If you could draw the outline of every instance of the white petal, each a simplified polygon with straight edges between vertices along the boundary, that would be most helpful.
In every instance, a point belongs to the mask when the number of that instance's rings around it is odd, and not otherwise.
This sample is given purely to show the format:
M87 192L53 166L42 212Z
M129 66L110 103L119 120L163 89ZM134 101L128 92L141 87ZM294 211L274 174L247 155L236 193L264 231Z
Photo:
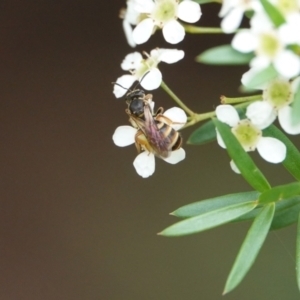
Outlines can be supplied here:
M266 101L257 101L255 102L250 104L247 108L246 115L249 120L255 125L259 128L262 129L266 128L272 124L275 120L277 116L276 112L270 104Z
M172 164L176 164L184 159L185 159L185 150L181 148L177 149L179 150L172 151L170 156L168 158L164 158L162 159L169 163Z
M157 61L162 61L169 64L174 63L184 58L184 52L183 50L171 49L153 49L150 53L151 57L155 57Z
M257 37L249 30L245 30L238 32L234 37L232 41L232 47L237 50L243 53L247 53L253 51L257 48L257 44L258 42Z
M274 66L279 73L283 76L287 78L290 78L299 75L300 69L300 60L298 56L291 51L287 50L285 50L280 53L276 58L274 62Z
M135 159L133 163L134 167L135 167L136 171L141 177L146 178L150 176L154 173L155 169L155 158L153 154L145 151L141 153L135 158Z
M241 174L240 170L238 168L232 159L230 162L230 166L233 171L238 174Z
M202 13L201 14L201 9L199 4L192 1L186 0L185 0L181 2L178 7L178 11L177 16L182 20L189 23L193 23L197 22L200 18Z
M184 39L185 33L185 31L183 27L179 22L175 20L171 20L162 28L163 35L166 41L172 44L176 44L180 42Z
M135 76L131 75L124 75L120 77L119 77L116 82L117 84L114 85L114 87L113 92L117 99L125 95L130 87L136 80ZM119 86L120 84L122 86ZM117 85L118 83L119 85Z
M163 115L167 117L175 123L178 123L170 125L176 130L178 130L181 128L186 124L187 120L187 116L186 114L181 108L177 107L173 107L165 111Z
M295 93L299 90L298 89L300 82L300 76L298 77L296 77L291 83L291 85L293 93Z
M226 105L221 105L217 106L216 111L216 115L218 119L222 122L227 124L232 127L236 125L239 121L240 119L238 114L236 110L233 106L224 104Z
M300 133L300 123L293 125L292 122L292 115L291 117L292 112L292 108L289 106L285 106L278 111L278 119L280 124L284 131L288 133L289 134L295 135Z
M233 32L239 27L242 20L243 14L244 11L239 7L235 7L237 8L232 9L223 19L221 23L221 27L224 32L227 33L231 33Z
M286 147L284 143L277 139L272 137L261 137L257 145L257 149L262 158L271 163L278 163L282 162L285 159L286 155Z
M226 146L223 139L220 134L218 130L217 129L216 127L216 134L218 145L223 148L226 149Z
M153 20L150 18L146 18L137 25L133 31L133 40L134 40L136 44L140 44L144 43L149 39L152 34L154 26L155 25Z
M121 64L121 68L126 71L129 70L135 70L141 66L141 63L143 59L142 55L138 52L134 52L125 56L125 57Z
M131 47L135 47L136 45L136 43L134 42L132 34L133 30L131 25L125 18L123 21L123 27L125 35L126 38L128 43Z
M151 0L134 0L134 9L139 12L142 13L151 13L155 5L153 1Z
M149 72L143 79L141 83L141 86L147 90L152 90L157 89L160 85L162 81L162 75L159 69L155 68L154 68L149 71Z
M135 143L135 135L137 131L137 129L136 129L131 126L119 126L115 131L112 138L115 144L116 145L120 147L124 147L132 144Z

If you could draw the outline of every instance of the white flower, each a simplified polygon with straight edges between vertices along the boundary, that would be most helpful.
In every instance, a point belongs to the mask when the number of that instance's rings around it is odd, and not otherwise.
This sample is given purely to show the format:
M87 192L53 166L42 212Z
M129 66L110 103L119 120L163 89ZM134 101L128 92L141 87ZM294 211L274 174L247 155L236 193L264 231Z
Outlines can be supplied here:
M300 71L300 58L291 50L287 48L289 44L287 39L281 34L278 29L274 28L270 21L264 13L260 12L255 14L251 21L251 28L240 31L235 36L232 41L232 47L237 50L244 53L255 52L256 57L252 59L250 65L254 71L251 72L256 73L273 64L275 69L280 75L287 78L291 78L298 75ZM298 30L298 28L294 30Z
M233 32L239 27L243 17L245 11L254 10L252 11L257 11L262 9L260 2L257 0L223 0L222 5L222 7L219 14L219 17L223 17L223 19L221 23L221 27L224 32L227 33L231 33Z
M133 38L136 44L141 44L146 42L157 28L162 28L164 39L171 44L176 44L182 41L185 35L185 31L182 25L177 20L177 18L189 23L195 23L201 18L201 10L199 4L190 0L184 0L180 2L176 0L136 0L137 3L135 7L140 13L145 13L148 17L139 23L133 31Z
M248 106L246 116L251 119L253 124L258 126L262 124L267 127L275 120L277 115L280 124L284 131L290 134L300 134L300 121L295 124L292 121L292 109L290 105L293 102L295 93L296 93L299 87L300 77L297 77L294 81L290 82L284 79L277 79L272 81L267 85L263 91L263 101L257 101L253 103Z
M123 27L126 38L128 43L131 47L135 47L136 43L134 42L132 34L133 30L132 25L137 25L141 18L141 14L135 9L135 0L127 0L127 9L122 9L120 13L120 18L124 19L123 20Z
M147 90L151 90L155 89L159 87L162 81L162 75L160 71L157 67L161 61L165 62L169 64L174 63L180 60L184 57L184 51L175 49L157 49L152 50L146 59L143 59L142 55L138 52L131 53L126 56L121 65L121 68L126 71L131 71L131 75L127 74L122 76L117 79L113 92L117 98L119 98L125 95L127 91L136 80L140 81L141 86Z
M134 166L137 172L141 177L146 178L150 176L154 173L155 169L155 157L154 153L148 151L147 149L143 148L141 153L138 154L133 163ZM120 147L124 147L135 143L135 136L138 131L138 129L131 126L119 126L115 131L113 135L113 140L116 145ZM186 123L187 119L186 115L183 110L177 107L173 107L165 112L163 115L167 117L175 123L172 127L176 130L180 129ZM169 157L165 158L161 157L162 159L171 164L176 164L185 158L185 153L184 149L180 148L171 152Z
M227 124L232 127L232 132L238 140L245 151L252 151L257 150L262 158L271 163L278 163L282 162L285 158L286 154L286 146L282 142L275 138L271 137L263 137L261 130L266 127L262 126L254 125L251 118L247 119L240 120L239 116L237 112L233 106L229 105L219 105L216 109L216 115L219 120ZM226 148L225 144L223 140L218 131L217 132L217 139L218 143L221 147ZM231 165L232 169L236 172L235 168L237 167L235 165L232 161Z

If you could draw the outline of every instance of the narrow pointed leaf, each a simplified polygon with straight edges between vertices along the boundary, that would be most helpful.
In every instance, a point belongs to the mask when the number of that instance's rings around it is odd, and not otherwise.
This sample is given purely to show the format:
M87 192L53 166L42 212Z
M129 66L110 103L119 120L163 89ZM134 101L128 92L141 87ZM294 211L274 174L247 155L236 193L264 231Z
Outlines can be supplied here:
M211 120L206 122L193 132L190 136L187 142L189 144L199 145L211 142L212 141L216 140L216 132L214 123Z
M265 206L256 218L251 226L243 243L228 277L227 281L225 286L224 293L225 294L231 291L240 283L247 273L253 264L264 242L270 227L274 214L275 204L273 203Z
M279 201L281 200L290 198L294 196L300 195L300 182L295 182L293 183L287 184L285 185L277 186L269 190L262 193L259 197L259 203L267 203Z
M266 12L270 19L276 27L278 27L286 22L284 17L278 9L268 0L261 0L261 2Z
M234 219L242 215L255 208L257 204L252 201L250 202L242 203L233 205L203 214L202 215L186 219L175 224L167 228L158 234L165 236L181 236L195 233L207 230L229 222Z
M300 215L299 213L298 222L297 230L296 247L296 273L298 288L300 291Z
M271 125L263 131L264 136L269 136L274 137L278 139L284 143L286 145L287 151L285 160L282 162L283 166L294 176L294 178L300 181L300 153L293 143L292 143L286 135L274 125Z
M211 48L205 51L196 57L196 61L202 63L213 65L241 65L248 64L253 57L254 57L253 53L243 53L236 51L238 50L233 49L231 45L221 45L223 46L219 46Z
M267 82L277 77L278 75L277 71L275 69L271 64L270 66L262 70L257 73L246 83L246 87L254 89L260 87Z
M250 191L252 192L247 192L231 194L204 200L189 204L179 208L171 214L182 218L187 218L192 217L209 212L215 210L236 204L241 203L252 201L254 202L258 199L259 193L255 191Z
M256 190L260 192L263 192L270 189L270 185L265 177L255 164L249 155L244 150L236 138L232 133L228 125L221 122L217 119L214 119L214 122L225 143L227 151L229 155L233 160L240 171L245 180Z
M300 211L300 203L298 203L277 213L275 213L274 218L271 225L271 230L277 230L287 226L291 225L296 222L297 222L299 213Z

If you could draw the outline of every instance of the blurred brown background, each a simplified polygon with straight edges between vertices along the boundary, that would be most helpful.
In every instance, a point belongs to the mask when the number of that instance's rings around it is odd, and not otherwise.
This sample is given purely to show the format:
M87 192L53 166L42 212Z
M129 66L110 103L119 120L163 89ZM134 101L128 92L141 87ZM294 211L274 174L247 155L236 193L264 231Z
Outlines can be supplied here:
M251 190L242 178L230 171L227 153L214 143L200 147L185 145L187 156L185 161L173 167L157 159L156 172L150 179L141 179L132 166L136 153L134 147L120 148L114 146L111 136L117 126L127 124L124 101L113 98L111 82L123 74L120 64L125 55L133 51L126 43L118 13L120 8L125 6L125 1L82 0L40 1L2 0L0 4L0 113L1 117L0 246L0 300L72 300L99 299L108 300L205 299L209 300L220 299L227 275L250 223L232 224L197 235L180 238L160 238L155 234L177 220L167 214L187 203L227 193ZM166 82L193 109L199 112L211 111L217 104L220 93L236 97L240 76L247 68L208 67L194 62L194 57L209 46L229 43L231 36L189 36L175 48L186 50L185 60L173 65L160 65ZM225 299L299 299L299 294L296 286L294 254L296 229L292 226L269 236L255 264L243 283ZM283 168L266 164L254 153L256 160L273 184L285 183L292 180ZM203 14L199 24L203 26L219 26L217 4L202 6ZM157 46L168 47L159 31L148 43L136 49L149 51ZM153 91L155 101L166 108L175 105L162 90ZM185 141L194 128L182 132Z

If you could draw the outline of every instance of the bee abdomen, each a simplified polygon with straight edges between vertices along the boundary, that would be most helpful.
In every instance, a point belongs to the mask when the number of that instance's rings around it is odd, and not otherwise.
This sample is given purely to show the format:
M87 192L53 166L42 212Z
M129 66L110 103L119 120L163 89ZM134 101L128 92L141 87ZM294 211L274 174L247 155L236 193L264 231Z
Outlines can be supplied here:
M170 126L162 122L159 122L157 125L160 131L165 137L165 138L169 140L170 142L169 146L172 151L176 150L180 148L182 144L182 138L178 132Z

